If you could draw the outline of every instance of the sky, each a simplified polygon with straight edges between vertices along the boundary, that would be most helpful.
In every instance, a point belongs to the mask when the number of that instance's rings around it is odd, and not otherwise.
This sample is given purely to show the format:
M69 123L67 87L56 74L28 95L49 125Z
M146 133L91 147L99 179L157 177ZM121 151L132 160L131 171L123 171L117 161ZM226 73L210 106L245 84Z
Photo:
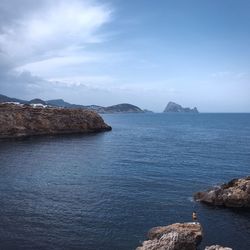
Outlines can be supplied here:
M246 0L142 0L39 0L0 0L0 93L8 96L25 99L41 98L45 100L61 98L68 102L86 105L94 104L105 106L121 103L130 103L145 109L162 112L169 101L174 101L185 107L196 107L202 112L250 112L250 1Z

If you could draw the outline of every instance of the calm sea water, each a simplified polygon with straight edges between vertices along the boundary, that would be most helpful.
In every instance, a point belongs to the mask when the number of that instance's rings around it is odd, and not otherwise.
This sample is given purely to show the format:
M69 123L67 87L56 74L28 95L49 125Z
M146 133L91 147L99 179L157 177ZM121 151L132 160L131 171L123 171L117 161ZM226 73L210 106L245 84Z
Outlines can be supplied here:
M133 249L146 238L146 233L151 227L178 222L187 222L191 220L192 211L196 210L205 233L202 246L215 243L233 247L236 250L250 250L250 211L241 211L233 209L212 208L193 202L191 197L193 193L229 180L236 177L250 175L250 114L124 114L120 115L105 115L104 118L113 128L112 132L98 134L36 137L16 140L5 140L0 142L0 250L77 250L88 249L117 250Z

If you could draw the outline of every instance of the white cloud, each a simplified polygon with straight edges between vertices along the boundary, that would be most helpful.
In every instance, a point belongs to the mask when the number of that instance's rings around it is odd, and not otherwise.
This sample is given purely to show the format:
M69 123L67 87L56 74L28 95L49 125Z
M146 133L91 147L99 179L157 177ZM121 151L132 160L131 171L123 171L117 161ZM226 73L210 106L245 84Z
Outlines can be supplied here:
M110 20L111 16L111 11L107 6L94 4L93 1L81 1L77 0L69 1L64 0L62 1L49 1L45 8L39 8L28 14L16 20L14 25L9 23L5 24L0 35L0 44L1 50L9 56L18 66L47 58L64 55L64 52L68 52L69 49L76 50L88 43L93 43L100 42L97 32L99 28Z
M227 77L231 75L231 72L227 71L221 71L219 72L213 73L210 75L214 78L222 78Z
M103 25L111 21L112 10L109 6L93 0L42 0L34 4L34 0L0 0L0 92L25 98L31 98L38 95L51 96L59 92L63 96L63 91L68 92L68 87L73 85L78 86L80 82L81 89L86 90L83 80L91 82L100 81L105 78L98 76L82 76L82 81L77 82L73 79L68 78L69 82L56 82L50 80L54 77L74 76L74 70L71 70L76 66L83 67L83 65L102 61L105 55L98 53L90 53L86 47L90 44L103 42L103 34L101 30Z
M67 67L76 65L80 64L98 62L101 60L101 57L96 54L97 55L91 54L92 55L85 54L87 55L79 55L59 56L53 57L46 59L26 64L16 68L17 71L26 71L26 70L30 71L34 74L45 77L51 75L58 69L63 70Z
M81 76L62 77L53 78L49 79L52 82L56 82L61 85L72 86L85 86L89 88L89 89L93 89L106 90L107 88L107 84L109 84L109 89L110 88L112 84L116 82L116 79L111 76L107 75L87 75L83 76L79 75Z
M220 71L222 72L218 72L211 74L211 77L217 79L224 79L224 78L233 80L237 80L242 79L242 80L247 78L249 74L246 72L236 72L224 71Z

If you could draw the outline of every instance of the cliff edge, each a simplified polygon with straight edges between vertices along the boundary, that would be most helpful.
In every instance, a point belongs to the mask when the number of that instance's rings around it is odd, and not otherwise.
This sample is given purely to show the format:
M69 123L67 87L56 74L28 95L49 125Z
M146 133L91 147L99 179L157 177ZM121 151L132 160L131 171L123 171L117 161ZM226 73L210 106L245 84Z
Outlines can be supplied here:
M203 236L201 224L197 223L176 223L171 225L159 227L152 228L148 233L148 240L144 241L141 246L137 247L136 250L196 250L201 241Z
M137 247L136 250L196 250L202 248L197 248L201 242L203 238L203 230L201 224L197 222L191 222L187 223L176 223L171 225L165 226L155 227L151 229L148 233L147 240L143 242L141 246ZM213 246L208 246L203 250L233 250L232 248L220 246L221 245L211 245Z
M106 124L100 115L93 111L78 109L52 108L37 107L33 107L26 105L0 104L0 138L6 138L26 136L37 135L69 134L70 133L87 133L107 131L111 130L111 127Z

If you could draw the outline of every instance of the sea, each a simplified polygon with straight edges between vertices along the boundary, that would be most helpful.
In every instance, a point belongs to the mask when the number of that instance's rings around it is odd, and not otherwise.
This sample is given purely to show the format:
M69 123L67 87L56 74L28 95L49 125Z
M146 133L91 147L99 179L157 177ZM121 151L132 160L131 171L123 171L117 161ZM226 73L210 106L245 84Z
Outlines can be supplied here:
M199 249L204 249L206 245L218 244L231 247L235 250L250 250L250 210L233 209L209 206L195 202L192 197L195 192L202 191L233 179L250 175L250 114L162 114L145 113L141 114L117 114L103 115L104 120L114 129L109 132L85 135L38 136L19 139L0 140L0 250L127 250L136 248L145 240L149 229L156 226L167 225L178 222L191 222L193 210L197 212L198 220L203 226L204 237Z

